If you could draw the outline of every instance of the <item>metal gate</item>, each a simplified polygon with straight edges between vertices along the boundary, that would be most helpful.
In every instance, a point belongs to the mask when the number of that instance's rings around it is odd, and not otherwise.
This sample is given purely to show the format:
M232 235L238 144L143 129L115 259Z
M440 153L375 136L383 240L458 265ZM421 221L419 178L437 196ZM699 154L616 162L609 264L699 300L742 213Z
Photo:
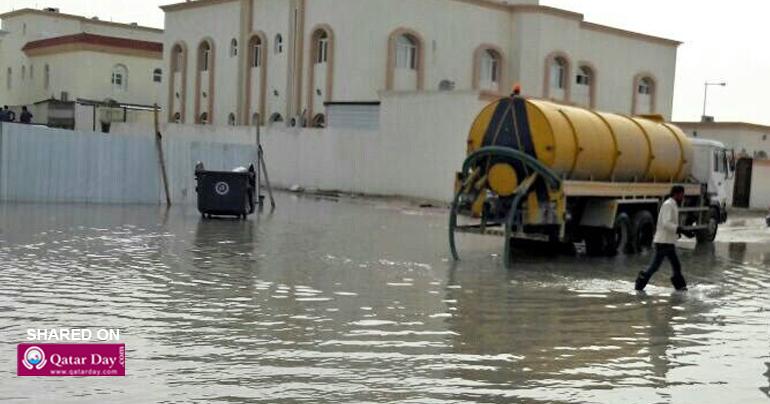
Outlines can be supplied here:
M750 204L753 159L747 158L742 158L737 161L735 176L733 202L733 207L744 208L748 208Z

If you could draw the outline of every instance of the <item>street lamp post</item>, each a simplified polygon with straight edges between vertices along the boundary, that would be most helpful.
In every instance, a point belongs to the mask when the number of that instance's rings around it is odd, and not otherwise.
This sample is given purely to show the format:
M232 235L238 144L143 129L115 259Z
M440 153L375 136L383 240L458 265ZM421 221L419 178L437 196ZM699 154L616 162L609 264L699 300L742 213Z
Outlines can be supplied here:
M724 87L728 84L725 82L705 82L704 85L704 100L702 117L702 121L706 121L707 117L706 112L707 107L708 91L709 86L720 86Z

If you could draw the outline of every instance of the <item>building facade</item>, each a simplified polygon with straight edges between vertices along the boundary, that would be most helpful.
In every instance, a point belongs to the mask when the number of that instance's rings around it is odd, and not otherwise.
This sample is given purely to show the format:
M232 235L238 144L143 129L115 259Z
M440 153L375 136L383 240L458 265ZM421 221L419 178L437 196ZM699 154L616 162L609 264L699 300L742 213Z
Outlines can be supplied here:
M52 102L66 106L80 99L99 102L109 101L120 104L152 105L160 102L160 94L165 94L162 84L164 80L162 30L131 24L123 24L61 13L56 9L49 8L44 10L22 9L0 15L2 26L0 33L0 103L14 106L43 104Z
M164 104L169 122L226 125L245 125L254 123L258 116L263 123L283 122L290 126L325 126L327 105L376 104L382 91L434 91L473 90L492 95L508 93L514 83L521 83L524 95L626 114L660 114L669 119L671 115L676 57L679 42L586 22L581 14L538 5L537 0L197 0L165 6L164 64L170 73Z

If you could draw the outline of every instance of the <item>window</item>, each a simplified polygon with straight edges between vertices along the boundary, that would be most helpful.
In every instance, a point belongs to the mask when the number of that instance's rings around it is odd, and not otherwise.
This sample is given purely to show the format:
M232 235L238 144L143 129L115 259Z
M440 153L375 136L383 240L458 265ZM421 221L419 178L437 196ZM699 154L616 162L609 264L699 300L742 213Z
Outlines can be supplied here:
M480 81L485 82L498 83L500 78L500 59L498 55L495 51L487 49L483 53L481 58L480 75Z
M21 79L22 81L26 79L26 66L24 65L22 65L21 72Z
M180 123L181 121L181 114L180 112L176 112L175 114L174 112L173 119L174 123Z
M231 41L230 48L230 57L236 57L238 54L238 42L234 37Z
M235 126L236 124L236 117L234 113L230 113L228 116L228 125L231 126Z
M179 45L175 45L172 51L173 65L173 73L181 72L182 67L184 62L184 55L183 48Z
M261 67L262 63L262 45L261 41L259 37L254 37L252 44L252 59L251 63L252 67Z
M576 85L590 86L592 85L593 77L591 70L587 67L584 66L579 68L576 77Z
M210 66L211 50L209 43L205 41L201 43L199 51L199 70L203 72L208 71Z
M200 114L199 119L199 123L204 125L208 123L208 113L206 112L204 112Z
M48 64L44 64L44 90L48 90L50 86L50 67Z
M25 23L23 23L22 30L22 35L26 35L27 31L27 24Z
M279 54L283 52L283 39L280 33L275 36L274 54Z
M34 80L34 65L30 65L29 74L29 76L30 80Z
M124 65L118 64L113 67L111 79L113 90L118 91L126 91L128 83L128 73L127 69Z
M550 85L552 89L557 89L561 90L565 89L566 85L566 78L567 64L566 60L560 57L556 57L551 63L550 70Z
M328 62L328 52L329 40L327 32L321 30L318 35L317 44L317 48L316 63L320 64Z
M409 35L402 35L397 38L396 44L395 67L398 68L416 70L417 68L417 44Z
M259 114L255 112L254 114L253 112L251 119L251 123L253 126L257 126L259 122Z
M642 78L639 82L638 88L637 90L638 94L647 95L648 95L652 94L653 88L653 84L651 79L647 78Z
M9 67L7 69L6 86L8 90L11 90L12 88L12 69L13 68Z
M158 68L157 68L153 70L153 82L159 83L162 82L162 69Z

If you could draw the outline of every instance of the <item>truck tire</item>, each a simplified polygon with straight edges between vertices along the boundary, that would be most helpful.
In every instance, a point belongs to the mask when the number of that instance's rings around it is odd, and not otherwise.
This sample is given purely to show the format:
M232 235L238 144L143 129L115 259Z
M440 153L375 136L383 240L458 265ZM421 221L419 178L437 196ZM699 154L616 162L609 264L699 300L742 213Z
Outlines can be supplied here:
M632 223L628 214L624 213L619 213L616 218L612 232L612 238L611 243L608 243L605 255L610 256L614 256L620 253L624 254L633 253L632 240Z
M704 230L701 230L696 233L696 237L697 243L703 244L706 243L710 243L714 241L716 237L718 231L720 214L716 208L711 208L709 216L707 223L708 228Z
M655 231L655 223L653 215L648 210L641 210L634 215L632 221L630 246L636 254L652 247Z

